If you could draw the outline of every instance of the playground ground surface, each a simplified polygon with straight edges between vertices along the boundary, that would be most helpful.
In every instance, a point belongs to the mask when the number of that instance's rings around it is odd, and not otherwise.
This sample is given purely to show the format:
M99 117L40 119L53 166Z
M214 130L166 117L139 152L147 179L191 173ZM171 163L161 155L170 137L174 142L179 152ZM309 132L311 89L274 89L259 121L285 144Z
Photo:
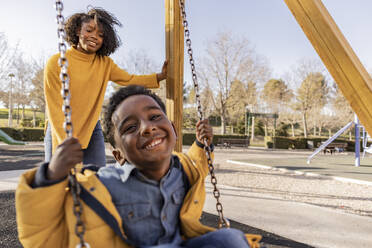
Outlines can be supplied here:
M266 186L261 186L261 190L257 191L258 187L255 180L263 182L262 175L276 177L285 186L285 179L293 180L290 184L296 183L296 180L301 180L301 184L315 183L307 178L323 181L338 181L342 184L365 187L372 185L372 157L362 158L360 167L353 167L354 161L353 154L317 155L310 165L306 165L306 158L312 153L308 151L290 151L257 149L253 148L243 149L225 149L217 148L215 154L215 164L217 177L222 188L222 199L232 197L233 201L242 196L226 194L224 189L234 190L239 187L237 191L255 193L255 197L249 196L248 198L257 198L257 193L262 198L266 197L278 201L277 195L273 197L273 190L269 190ZM43 147L41 143L31 143L25 146L11 146L0 144L0 175L16 170L20 172L23 170L35 167L43 160ZM285 235L253 221L246 221L241 217L231 218L235 214L230 215L232 226L248 233L257 233L263 236L262 244L267 248L284 247L317 247L316 243L303 239ZM4 190L0 191L0 220L2 224L0 232L0 247L21 247L16 236L16 229L14 199L14 189ZM333 206L325 204L314 204L321 207L338 211L340 210L370 219L372 212L368 209L359 208L360 202L357 207L337 208L338 205L343 206L348 204L338 203ZM213 209L213 200L210 193L210 186L207 182L208 196L205 211L201 220L208 225L215 226L217 222L217 218ZM370 203L371 199L367 197L358 197L357 201ZM310 193L304 197L325 198L320 194ZM107 148L107 158L109 163L113 162L113 158ZM302 202L310 204L312 202L301 201L297 199L290 199L291 203ZM250 212L242 209L241 214L245 215L255 215ZM225 209L233 204L229 200L224 205ZM281 194L293 194L281 190ZM250 226L246 223L255 223ZM331 246L318 246L322 247L333 247ZM330 236L333 231L329 230ZM369 247L362 245L358 247ZM0 182L4 183L1 177Z

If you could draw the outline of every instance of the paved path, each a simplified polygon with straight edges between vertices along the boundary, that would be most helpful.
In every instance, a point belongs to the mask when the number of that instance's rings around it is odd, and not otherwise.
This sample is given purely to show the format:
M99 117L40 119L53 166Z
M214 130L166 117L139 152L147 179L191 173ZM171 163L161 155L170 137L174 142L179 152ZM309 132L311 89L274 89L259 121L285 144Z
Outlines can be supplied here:
M14 170L10 171L1 171L0 176L0 191L4 191L15 190L17 186L19 178L19 177L22 173L26 171L27 170Z
M307 159L312 153L308 151L288 151L278 150L270 151L259 149L249 149L237 150L231 150L231 154L238 152L242 154L228 160L238 163L240 162L254 166L258 166L262 165L262 167L268 166L281 170L293 170L307 174L317 174L332 177L337 180L359 183L368 185L372 185L372 155L367 153L364 158L361 158L359 167L354 166L355 164L355 154L351 152L337 153L335 155L325 154L319 154L313 158L310 164L306 163Z
M372 240L371 236L372 224L372 218L349 214L327 208L306 204L267 197L261 194L257 194L245 191L240 188L220 186L222 194L221 198L224 208L224 214L233 220L274 233L280 236L316 247L334 247L340 248L361 247L368 248L372 247ZM207 182L207 200L204 209L206 212L216 214L215 200L212 194L212 185Z

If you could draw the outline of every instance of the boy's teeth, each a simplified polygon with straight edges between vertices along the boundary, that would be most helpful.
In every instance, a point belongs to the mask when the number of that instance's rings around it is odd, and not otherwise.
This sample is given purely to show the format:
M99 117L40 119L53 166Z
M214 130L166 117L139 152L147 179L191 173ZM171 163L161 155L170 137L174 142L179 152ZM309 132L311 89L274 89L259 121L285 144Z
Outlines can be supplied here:
M161 139L157 139L153 141L152 140L151 144L150 144L145 147L147 149L149 149L159 144L160 142L161 144Z

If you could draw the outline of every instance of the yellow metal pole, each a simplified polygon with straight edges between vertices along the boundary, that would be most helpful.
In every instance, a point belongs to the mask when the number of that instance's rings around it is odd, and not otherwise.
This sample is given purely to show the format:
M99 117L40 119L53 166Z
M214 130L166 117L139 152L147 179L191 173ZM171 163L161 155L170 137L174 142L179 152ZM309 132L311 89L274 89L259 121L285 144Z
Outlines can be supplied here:
M368 73L352 49L348 42L327 10L320 0L284 0L287 5L313 46L339 87L345 97L349 102L352 108L368 132L372 135L372 80Z
M166 104L168 117L175 125L178 137L175 151L182 152L182 139L183 105L183 84L184 40L183 27L180 12L178 0L165 0L165 10L166 18L165 22L166 34L166 55L168 62L168 76L166 80Z

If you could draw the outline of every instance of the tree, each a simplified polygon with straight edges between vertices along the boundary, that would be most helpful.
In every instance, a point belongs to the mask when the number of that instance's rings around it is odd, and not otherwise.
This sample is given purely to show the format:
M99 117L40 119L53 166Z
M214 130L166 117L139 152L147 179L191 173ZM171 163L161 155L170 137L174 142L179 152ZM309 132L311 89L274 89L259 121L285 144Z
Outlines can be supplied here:
M204 118L208 118L215 110L212 104L210 104L213 99L213 94L212 90L208 87L205 87L201 92L200 94L200 98L202 111L204 115ZM194 88L193 90L193 91L195 95Z
M269 111L275 113L279 114L279 112L282 108L282 106L287 106L289 101L290 101L293 96L292 90L290 90L284 81L280 79L270 79L264 86L264 88L262 92L262 99L267 103Z
M296 97L298 104L298 109L301 111L303 119L304 135L307 139L307 120L309 113L320 113L321 109L324 107L327 102L328 93L329 91L324 75L318 72L310 72L303 81L301 85L297 90L297 97Z
M341 123L341 125L344 125L353 120L354 114L354 113L349 103L343 95L341 91L338 87L336 83L333 86L333 91L332 106L335 113L338 118L338 123Z
M44 69L39 69L35 74L31 81L33 88L30 93L31 103L36 108L40 111L45 112L45 108L46 104L44 94L43 79L44 81Z
M229 32L222 32L217 34L215 38L208 42L208 46L206 50L206 54L202 60L201 66L198 72L199 77L204 86L209 88L213 93L212 103L215 109L221 117L221 133L225 135L228 114L229 98L233 95L229 92L234 81L240 81L246 85L250 82L263 82L268 78L270 71L264 58L255 53L254 49L250 45L249 41L245 38L235 37Z
M16 75L16 79L13 85L14 93L14 102L17 106L18 111L17 112L17 123L19 123L19 108L22 108L21 116L21 120L23 120L25 115L25 107L30 104L29 94L31 83L31 79L33 75L33 69L31 63L27 62L20 53L14 60L12 64L12 67Z
M7 39L4 33L0 32L0 87L0 101L4 103L4 105L8 107L9 109L9 94L11 79L9 75L14 73L11 71L11 67L13 59L17 53L17 46L14 48L10 47L8 43Z
M119 56L123 59L118 60L118 64L121 68L125 68L125 70L132 74L141 75L154 73L159 70L160 66L148 55L149 53L144 50L131 50L127 55ZM160 82L160 87L157 89L152 89L153 93L154 91L165 103L166 95L166 87L165 82ZM112 84L113 90L117 90L120 86L116 84Z
M232 82L231 86L230 95L227 100L227 107L229 118L236 125L239 119L245 115L245 108L247 105L247 91L244 84L240 81L236 80Z
M13 59L17 54L18 48L17 50L18 45L14 48L10 47L8 43L7 39L4 33L0 32L0 80L7 80L10 69Z
M281 113L279 117L279 121L284 123L288 123L290 125L291 129L291 136L294 137L295 137L295 128L301 121L301 115L298 111L294 111L290 109L287 109L287 110Z

